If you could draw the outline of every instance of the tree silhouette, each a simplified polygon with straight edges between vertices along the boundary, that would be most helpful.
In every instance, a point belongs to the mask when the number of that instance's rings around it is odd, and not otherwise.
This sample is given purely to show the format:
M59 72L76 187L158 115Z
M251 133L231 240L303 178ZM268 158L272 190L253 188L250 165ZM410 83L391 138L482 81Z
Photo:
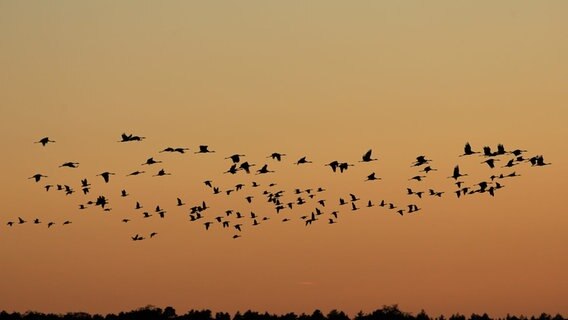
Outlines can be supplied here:
M34 311L28 311L24 313L0 311L0 320L178 320L296 320L410 320L447 320L442 314L438 318L430 317L423 309L415 316L409 313L401 311L397 305L385 306L370 313L365 313L361 311L351 318L342 311L333 309L326 315L319 309L314 310L311 314L300 314L290 313L279 315L258 312L249 310L244 313L237 312L232 316L226 312L216 312L214 318L211 310L191 310L180 316L173 307L169 306L163 309L149 305L131 311L121 312L117 314L108 314L104 316L97 314L92 315L84 312L71 312L64 314L41 313ZM532 316L528 319L525 315L516 316L508 314L503 320L566 320L560 313L553 316L542 312L539 316ZM487 313L481 315L473 313L469 318L459 313L450 316L448 320L493 320Z

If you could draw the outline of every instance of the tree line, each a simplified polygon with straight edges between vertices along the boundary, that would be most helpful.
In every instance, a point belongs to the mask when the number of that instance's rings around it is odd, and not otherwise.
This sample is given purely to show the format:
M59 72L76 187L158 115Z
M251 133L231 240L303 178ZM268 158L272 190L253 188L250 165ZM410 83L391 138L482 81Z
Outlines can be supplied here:
M93 315L83 312L73 312L62 314L45 313L30 311L24 313L14 312L10 313L5 311L0 312L0 320L85 320L202 320L566 320L561 314L551 315L544 312L538 316L522 316L508 315L504 318L492 318L485 313L481 315L474 313L468 316L460 314L454 314L447 318L443 316L431 317L423 310L416 314L400 311L397 305L391 305L368 313L360 312L353 317L349 317L344 311L333 310L325 314L317 308L312 314L300 314L290 313L279 315L266 312L262 313L249 310L243 313L237 312L232 316L225 312L218 312L214 313L210 310L191 310L184 314L178 315L173 307L169 306L163 309L155 306L147 306L130 311L104 315L98 314Z

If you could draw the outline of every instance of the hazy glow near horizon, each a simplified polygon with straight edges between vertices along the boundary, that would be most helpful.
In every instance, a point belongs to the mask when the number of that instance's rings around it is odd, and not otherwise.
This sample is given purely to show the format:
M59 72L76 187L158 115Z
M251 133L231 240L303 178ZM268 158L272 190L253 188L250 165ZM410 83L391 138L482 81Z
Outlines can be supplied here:
M361 2L321 1L302 3L250 2L152 2L0 1L0 125L3 177L0 217L1 286L0 310L116 312L146 305L173 306L179 311L207 308L217 311L255 310L282 313L338 309L353 314L397 303L404 311L426 310L430 315L474 312L494 315L556 313L568 314L568 235L563 193L567 167L568 71L568 2L556 1L502 1L489 3L439 2ZM294 188L327 188L325 197L333 208L338 198L353 193L366 202L418 203L423 210L405 217L379 207L341 211L336 224L328 225L325 219L307 228L299 218L285 225L260 193L273 181L292 200ZM508 149L527 149L527 155L543 154L551 166L534 168L526 163L511 170L487 168L481 156L458 158L468 140L476 150L501 143ZM188 220L188 208L205 200L210 205L209 220L229 209L271 217L255 229L247 217L241 239L215 224L211 231ZM518 172L523 176L502 181L505 187L494 196L478 195L457 200L450 175L456 163L470 175L472 184L498 173ZM275 173L262 176L222 174L231 164L225 157L237 153L259 168L266 162ZM432 166L440 169L424 182L408 181L417 171L409 165L421 153L433 160ZM37 172L50 176L45 182L73 185L77 192L69 197L26 179ZM103 194L109 197L113 211L78 210L78 205ZM166 219L144 219L132 206L138 200L150 211L158 204L168 211ZM209 178L224 191L243 181L247 186L240 194L214 195L202 183ZM445 191L443 198L427 197L420 199L405 194L407 187L427 190L430 186ZM333 174L325 164L335 159L357 164L343 174ZM146 136L143 142L116 143L123 131ZM191 148L187 155L158 153L168 146ZM85 177L93 184L91 195L80 195L80 182ZM158 231L157 237L136 243L129 238L137 233L146 235ZM356 163L369 148L379 161ZM200 144L210 145L216 154L193 154ZM149 156L164 161L159 167L140 166ZM281 163L265 158L274 151L288 154ZM32 143L46 135L57 141L45 147ZM107 185L96 175L104 171L116 172ZM57 168L67 160L81 163L78 169ZM364 182L365 176L374 170L382 181ZM29 221L24 225L6 226L20 216ZM293 212L296 218L313 210L313 205ZM150 177L162 167L172 176ZM144 176L124 177L134 170L147 170ZM313 164L292 164L305 155ZM188 206L176 208L176 197L182 198ZM262 185L257 191L248 186L254 180ZM253 205L243 198L254 194ZM48 230L47 221L59 223ZM131 196L119 197L124 188Z

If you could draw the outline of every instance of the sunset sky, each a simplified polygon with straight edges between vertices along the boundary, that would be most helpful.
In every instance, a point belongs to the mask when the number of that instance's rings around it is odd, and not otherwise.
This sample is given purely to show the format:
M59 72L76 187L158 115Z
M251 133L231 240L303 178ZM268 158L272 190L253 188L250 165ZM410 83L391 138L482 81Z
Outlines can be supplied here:
M2 172L0 219L0 310L56 312L81 311L96 313L120 312L148 305L176 307L178 313L201 308L230 312L252 310L280 313L342 310L352 315L393 304L414 314L423 309L430 315L477 312L498 316L513 314L568 313L568 212L565 204L568 173L568 1L82 1L0 1L0 123ZM277 214L261 192L284 190L285 201L295 201L294 188L326 188L316 199L326 199L325 215L308 228L299 217L313 212L316 201ZM526 149L525 157L542 155L551 166L501 168L511 156L502 156L493 170L486 165L482 156L459 157L468 141L476 151L502 143L507 150ZM453 180L447 178L456 164L469 175L462 180L471 186L495 174L516 172L522 176L498 181L506 186L494 195L477 194L457 199ZM242 237L234 240L235 228L223 229L219 223L206 232L202 222L189 222L189 208L204 201L210 206L203 221L212 221L230 208L244 213ZM267 175L223 174L232 164L225 158L237 152L258 169L265 163L276 172ZM367 200L420 205L420 212L402 215L381 207L364 208ZM410 166L418 155L426 155L435 169L424 182L408 181L419 170ZM101 195L109 197L111 212L77 207ZM209 179L223 191L244 182L244 191L215 195L202 182ZM426 191L430 188L445 192L441 198L408 196L405 188ZM323 165L335 159L356 164L341 175ZM361 198L358 212L337 204L351 192ZM68 196L60 191L43 189L46 184L70 184L77 192ZM142 211L153 211L157 204L167 211L166 218L142 218ZM142 142L117 143L123 131L146 137ZM158 153L169 146L191 148L187 154ZM378 161L359 163L362 154L371 148ZM80 181L86 177L93 186L88 196L81 193ZM270 220L251 226L250 210ZM107 185L97 174L106 171L117 173ZM209 145L215 154L194 154L199 145ZM146 235L157 232L156 238L132 242L134 234ZM330 211L340 210L336 225L327 223ZM281 163L266 157L273 152L286 153ZM44 147L33 142L47 136L56 141ZM151 166L140 166L150 156L164 162ZM38 172L49 177L37 183L27 178ZM81 163L77 169L58 167L68 161ZM304 155L314 163L299 165L292 164ZM162 167L172 176L151 177ZM134 170L146 170L142 176L125 177ZM381 181L363 181L373 171ZM176 197L181 197L187 206L176 207ZM18 226L18 216L29 222ZM134 210L136 200L145 208ZM120 198L122 188L131 195ZM251 205L243 198L254 195ZM252 189L252 180L262 185Z

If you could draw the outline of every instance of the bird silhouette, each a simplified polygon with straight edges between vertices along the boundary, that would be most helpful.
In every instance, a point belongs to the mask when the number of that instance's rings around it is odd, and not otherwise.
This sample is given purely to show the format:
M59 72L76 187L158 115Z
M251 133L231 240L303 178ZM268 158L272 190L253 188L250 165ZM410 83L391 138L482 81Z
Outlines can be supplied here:
M131 134L122 133L121 136L121 140L118 142L124 142L137 141L141 141L145 139L145 137L138 136Z
M171 147L168 147L158 152L160 153L167 152L174 153L172 152L177 152L181 154L184 154L186 150L187 151L190 149L188 148L181 147L175 148Z
M305 156L303 157L302 157L294 163L297 165L311 163L313 162L306 159L308 158Z
M244 170L247 174L250 174L250 167L255 166L255 164L249 164L248 162L244 162L239 166L239 170L240 169Z
M265 164L261 169L257 170L257 174L261 174L272 173L275 171L270 171L267 164Z
M115 173L108 172L104 172L102 173L97 175L97 176L101 176L104 179L105 183L108 183L111 175L115 175Z
M375 159L371 158L372 150L373 149L369 149L362 157L362 160L359 162L366 162L375 161L379 159Z
M79 163L77 162L66 162L59 166L60 167L65 167L74 168L78 168Z
M495 169L495 164L493 164L497 161L499 161L499 159L491 158L489 159L488 159L480 163L486 163L489 167L493 169L494 167Z
M416 157L416 161L411 165L415 167L417 166L420 166L428 163L432 161L428 159L423 155L419 155L421 156Z
M145 173L145 171L135 171L131 173L126 176L134 176L139 175Z
M460 172L459 165L456 165L454 168L452 176L448 177L450 178L454 178L452 179L456 180L461 177L466 176L468 175L466 174L461 174Z
M200 145L199 147L199 151L195 152L196 153L213 153L216 151L210 150L209 149L208 145Z
M236 174L238 170L236 164L232 164L230 168L226 171L224 173Z
M327 164L326 165L326 166L330 166L333 172L337 172L336 171L339 166L339 162L335 160Z
M437 169L435 169L430 166L425 166L427 167L423 167L425 168L423 169L418 172L423 172L427 174L428 173L432 171L437 171Z
M158 163L162 163L162 161L155 160L153 157L146 159L146 162L142 163L142 165L152 165Z
M49 177L41 174L36 174L32 176L27 179L34 179L36 183L40 181L42 178L46 178Z
M240 157L244 157L246 155L238 154L234 154L230 156L225 158L226 159L231 159L233 163L237 164L238 163L240 162Z
M348 167L353 166L355 165L351 164L350 164L346 162L342 162L344 163L340 163L338 167L339 167L340 171L340 173L342 173L348 169Z
M55 141L49 139L49 137L45 137L33 143L38 143L43 144L41 145L45 147L48 143L55 143Z
M162 170L159 170L157 174L153 175L153 177L162 176L171 175L171 173L167 173L164 169L160 169Z
M376 177L375 172L372 172L372 173L368 175L366 180L364 181L370 181L379 180L382 178Z
M273 153L266 158L271 158L278 161L281 161L281 158L285 156L286 156L286 154L274 152L275 153Z
M464 153L459 157L466 156L467 156L479 153L480 152L477 152L473 151L471 146L469 142L467 142L464 147Z

